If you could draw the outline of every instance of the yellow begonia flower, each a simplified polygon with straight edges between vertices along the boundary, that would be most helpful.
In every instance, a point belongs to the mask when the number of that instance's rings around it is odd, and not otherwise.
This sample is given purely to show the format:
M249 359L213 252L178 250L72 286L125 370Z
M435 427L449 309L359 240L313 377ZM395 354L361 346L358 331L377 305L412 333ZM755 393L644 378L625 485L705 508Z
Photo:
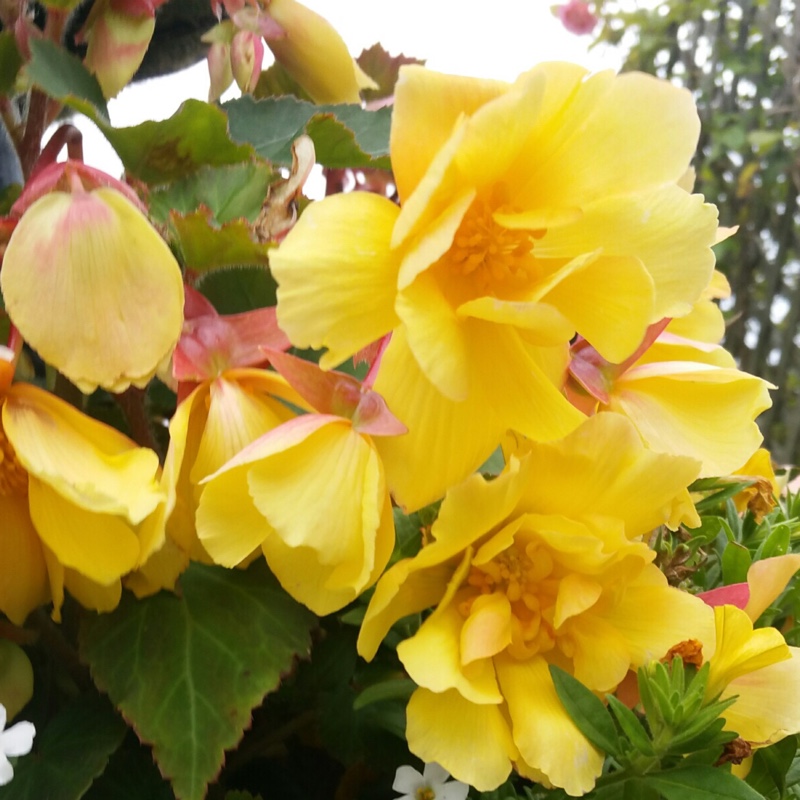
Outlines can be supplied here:
M380 460L370 436L357 432L351 420L327 414L306 414L286 423L259 438L204 481L197 514L197 535L214 562L229 567L237 564L260 548L274 574L289 594L321 616L340 609L375 582L388 561L394 545L394 527L391 505Z
M568 359L567 345L577 330L606 357L619 362L634 353L649 325L667 315L687 314L707 284L713 269L717 210L679 186L696 145L699 123L690 94L646 75L589 74L578 66L552 62L536 67L513 84L441 75L415 66L403 67L397 84L390 145L393 168L402 208L379 196L358 192L326 199L309 207L270 260L278 288L278 322L295 345L329 348L321 363L331 368L385 333L395 332L374 387L411 432L380 444L391 488L400 503L412 509L435 499L482 463L510 427L536 440L554 440L576 428L584 417L566 402L561 390Z
M20 383L11 385L0 397L0 562L4 565L0 587L0 610L19 625L35 607L52 600L54 618L59 620L65 587L83 606L100 611L109 611L119 603L122 577L143 564L163 544L166 495L160 487L158 458L154 452L140 447L119 432L84 415L65 402L31 385Z
M487 792L505 781L513 765L521 774L564 788L571 796L588 793L602 769L603 757L580 733L558 700L548 669L550 663L568 670L594 692L611 692L630 670L666 653L678 634L691 629L699 640L707 640L713 630L712 612L701 600L668 586L663 574L652 564L654 554L641 537L674 516L699 468L695 460L647 452L629 421L618 415L604 414L592 418L560 442L531 444L522 458L512 457L506 470L491 482L476 474L448 492L432 530L433 540L412 559L400 560L379 580L357 640L360 655L371 659L391 626L401 617L436 606L415 635L398 646L398 655L418 688L407 707L407 737L411 750L425 761L436 761L457 778Z
M195 516L205 479L216 472L247 446L272 429L296 416L282 400L301 408L307 407L301 397L276 373L254 368L227 369L215 378L203 381L179 405L170 423L170 443L164 471L175 499L174 506L167 523L167 534L189 558L207 563L211 560L196 535ZM235 528L239 523L233 518L229 523Z
M132 384L142 387L150 380L162 360L169 356L182 330L183 287L179 266L165 242L133 203L114 188L102 187L87 192L81 187L72 193L53 191L33 202L16 225L7 247L0 276L0 286L9 316L26 341L47 361L88 394L99 386L118 393Z
M266 0L265 11L285 31L283 36L266 36L266 42L278 61L286 71L308 94L317 103L360 103L360 89L377 87L352 58L345 43L330 23L318 14L295 0Z

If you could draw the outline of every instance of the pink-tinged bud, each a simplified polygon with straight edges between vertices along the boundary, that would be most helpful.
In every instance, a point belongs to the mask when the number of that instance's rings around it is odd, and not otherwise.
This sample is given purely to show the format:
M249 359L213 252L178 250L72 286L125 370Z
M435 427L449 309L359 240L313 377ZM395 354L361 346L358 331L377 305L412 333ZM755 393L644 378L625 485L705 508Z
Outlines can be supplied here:
M580 35L590 34L594 29L598 21L598 19L592 11L587 3L582 0L570 0L565 4L557 7L557 15L566 29L573 34Z
M264 46L260 35L247 30L240 30L234 35L230 48L230 59L233 76L242 93L252 93L259 79L264 52Z
M334 28L322 17L294 0L271 0L264 10L286 33L281 37L265 36L268 45L277 60L289 74L308 94L317 103L360 103L360 88L376 88L376 84L361 70L350 55L344 42Z
M97 78L105 97L115 97L130 81L139 67L151 40L155 25L155 7L161 3L156 0L96 0L82 32L82 36L88 44L85 65Z
M219 99L232 83L234 78L231 66L231 45L235 32L235 28L231 20L225 20L212 28L200 38L210 45L207 55L207 61L210 79L210 84L208 102L214 102Z
M183 315L183 286L180 268L166 243L126 194L104 185L89 191L76 179L68 191L53 190L29 204L9 239L0 273L0 284L9 317L24 339L45 359L87 394L99 386L118 393L132 384L143 387L154 374L160 362L169 357L180 335Z

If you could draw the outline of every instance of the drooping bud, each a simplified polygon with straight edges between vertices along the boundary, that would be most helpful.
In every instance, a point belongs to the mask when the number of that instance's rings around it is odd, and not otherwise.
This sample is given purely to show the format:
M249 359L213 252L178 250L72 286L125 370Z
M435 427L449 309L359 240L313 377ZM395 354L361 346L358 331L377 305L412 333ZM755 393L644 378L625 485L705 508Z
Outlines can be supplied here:
M118 393L132 384L143 387L154 374L160 362L170 355L181 332L183 291L180 268L171 251L127 193L91 180L92 171L72 161L46 169L36 183L53 187L26 207L6 247L0 283L8 314L23 338L47 360L86 393L100 387Z
M240 30L233 37L230 49L230 60L232 72L238 86L243 93L252 93L259 79L264 51L263 41L259 35L248 30Z
M570 0L565 4L558 6L556 11L559 18L566 29L570 32L577 35L584 35L592 32L598 21L598 19L584 0Z
M377 88L376 84L356 64L339 34L325 19L295 0L271 0L265 11L284 31L283 37L273 37L265 34L266 41L276 58L293 79L298 82L316 103L360 103L359 92L361 88Z

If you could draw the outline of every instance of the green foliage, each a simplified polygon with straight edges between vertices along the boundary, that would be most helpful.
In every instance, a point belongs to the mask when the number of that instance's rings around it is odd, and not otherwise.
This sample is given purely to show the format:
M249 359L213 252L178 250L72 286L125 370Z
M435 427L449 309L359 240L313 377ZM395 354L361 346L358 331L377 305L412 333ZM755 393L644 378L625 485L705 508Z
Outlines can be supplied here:
M310 644L309 631L316 619L286 595L260 560L246 571L193 565L180 579L180 597L164 593L137 602L128 595L114 613L85 620L80 647L99 689L106 691L144 742L152 743L154 756L162 773L171 780L178 800L204 798L207 784L215 778L224 760L224 751L236 745L250 722L250 713L268 693L275 690L298 656L308 656Z
M0 789L0 799L7 800L77 800L83 796L95 778L103 772L111 755L119 746L127 730L124 723L105 698L92 693L80 697L51 720L43 731L37 732L36 751L20 759L15 769L14 781Z

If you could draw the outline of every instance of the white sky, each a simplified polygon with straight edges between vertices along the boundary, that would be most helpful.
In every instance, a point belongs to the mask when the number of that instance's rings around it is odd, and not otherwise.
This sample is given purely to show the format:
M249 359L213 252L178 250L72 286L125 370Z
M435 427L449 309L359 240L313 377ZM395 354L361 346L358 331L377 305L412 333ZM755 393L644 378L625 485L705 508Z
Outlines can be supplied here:
M458 0L304 0L304 4L326 17L340 33L354 56L378 41L393 55L403 54L427 60L427 67L444 72L510 80L539 62L551 60L566 60L580 63L594 70L619 67L619 59L614 51L603 47L587 52L591 36L578 37L567 32L550 10L550 0L493 0L470 3ZM209 81L205 61L169 77L143 82L129 87L108 104L111 120L116 127L134 125L149 119L161 119L171 116L186 98L207 99ZM87 163L116 175L121 173L121 166L112 149L96 128L83 117L76 121L85 134L84 156ZM271 64L271 55L267 49L264 66ZM224 98L237 95L236 90Z

